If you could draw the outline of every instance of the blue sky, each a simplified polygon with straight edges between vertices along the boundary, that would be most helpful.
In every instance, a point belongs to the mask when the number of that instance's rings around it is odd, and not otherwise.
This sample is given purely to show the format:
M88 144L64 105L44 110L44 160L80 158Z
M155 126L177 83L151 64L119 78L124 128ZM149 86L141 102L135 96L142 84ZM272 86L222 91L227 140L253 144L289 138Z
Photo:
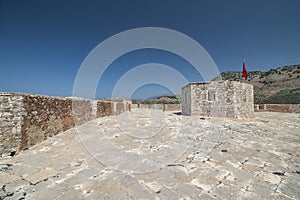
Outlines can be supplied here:
M0 1L0 91L33 93L57 96L71 96L74 82L77 72L85 58L99 43L116 34L130 29L142 27L161 27L175 30L185 34L194 39L205 48L216 64L220 72L227 71L240 71L242 67L242 60L245 59L248 71L264 70L281 66L300 63L300 11L300 1L296 0L232 1L178 1L174 0L154 1L100 1L54 0L50 1L42 0L29 0L25 1L7 0ZM96 94L96 98L110 97L115 84L123 75L135 66L147 63L161 63L173 67L186 77L188 81L203 81L187 61L169 52L152 49L136 50L122 56L110 65L100 80ZM167 89L156 87L142 86L135 93L135 97L142 98L166 93ZM141 79L147 75L141 74Z

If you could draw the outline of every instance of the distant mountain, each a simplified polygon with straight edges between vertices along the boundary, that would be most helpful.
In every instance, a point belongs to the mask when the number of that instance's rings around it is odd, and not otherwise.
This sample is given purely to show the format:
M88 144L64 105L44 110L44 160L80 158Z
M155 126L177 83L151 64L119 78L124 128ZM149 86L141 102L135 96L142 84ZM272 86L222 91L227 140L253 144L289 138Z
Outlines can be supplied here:
M176 96L170 96L166 95L168 96L160 96L152 98L145 100L133 100L133 103L150 104L178 104L179 102L178 97Z
M269 103L280 104L300 104L300 65L291 65L268 70L269 71L258 71L248 72L248 80L242 80L242 72L223 72L213 80L217 80L221 78L224 80L230 80L239 81L251 84L254 86L254 102L257 104Z
M166 97L167 98L176 98L176 95L168 94L164 94L162 95L158 95L150 97L149 97L146 99L140 99L143 100L147 100L158 99Z

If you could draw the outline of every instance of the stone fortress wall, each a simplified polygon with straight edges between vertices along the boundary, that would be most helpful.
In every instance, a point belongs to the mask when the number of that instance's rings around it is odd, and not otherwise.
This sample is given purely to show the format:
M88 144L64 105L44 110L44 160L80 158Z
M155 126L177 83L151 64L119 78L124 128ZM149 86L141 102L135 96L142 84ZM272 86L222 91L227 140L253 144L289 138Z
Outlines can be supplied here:
M166 111L181 111L181 104L133 104L131 105L133 109L137 109L139 108L146 109L150 109Z
M255 104L254 107L254 111L257 112L275 112L292 113L300 113L300 104Z
M117 100L91 100L79 98L64 98L18 93L0 93L0 156L13 155L34 145L48 138L61 132L99 117L118 115L125 111L129 111L133 108L152 109L167 111L180 111L182 108L182 114L187 115L213 116L220 117L252 117L254 111L291 112L300 113L300 104L271 104L253 105L253 89L252 85L233 81L224 81L222 82L196 83L191 83L182 88L181 104L131 104L130 100L121 99Z
M190 83L182 88L182 94L181 98L182 106L182 115L194 115L214 117L224 117L245 118L254 116L253 86L249 84L244 83L235 81L214 81L210 82L206 82Z
M18 93L0 93L0 157L2 156L13 155L34 145L60 132L65 131L77 125L82 124L98 117L117 115L125 111L130 111L131 107L131 101L127 100L115 100L111 101L95 100L91 100L79 98L64 98Z
M293 113L300 113L300 104L254 104L254 112L274 112ZM138 108L145 109L150 109L166 111L181 111L181 104L131 104L131 108L134 109L140 109Z

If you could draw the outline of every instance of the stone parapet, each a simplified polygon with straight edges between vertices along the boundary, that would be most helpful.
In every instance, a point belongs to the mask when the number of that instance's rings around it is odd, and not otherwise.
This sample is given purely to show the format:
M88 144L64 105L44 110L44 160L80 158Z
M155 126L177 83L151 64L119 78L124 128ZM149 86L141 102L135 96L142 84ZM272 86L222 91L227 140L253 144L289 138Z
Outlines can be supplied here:
M145 109L150 109L166 111L180 111L181 109L181 104L131 104L132 108L136 109L140 108Z
M36 95L20 93L0 93L0 156L13 155L53 136L59 133L67 130L77 125L80 125L98 117L118 115L125 111L130 111L131 107L131 101L127 100L110 101L96 100L91 100L71 97L65 98L54 97L41 95Z
M300 113L300 104L255 104L254 107L255 112L265 111L274 112L294 113Z

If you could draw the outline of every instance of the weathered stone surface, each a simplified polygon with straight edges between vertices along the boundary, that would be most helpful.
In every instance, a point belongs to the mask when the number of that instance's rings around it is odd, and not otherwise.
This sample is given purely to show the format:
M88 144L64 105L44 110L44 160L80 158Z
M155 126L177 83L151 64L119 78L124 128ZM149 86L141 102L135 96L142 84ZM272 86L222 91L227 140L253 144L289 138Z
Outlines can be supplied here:
M15 181L21 178L19 176L8 173L2 172L0 170L0 185L3 185L7 183Z
M154 110L137 109L130 112L125 112L118 116L103 117L56 135L43 142L36 145L14 157L0 158L0 170L5 176L0 177L0 199L296 199L300 198L299 190L300 176L298 172L300 164L299 143L300 131L300 115L293 113L255 113L255 117L246 119L226 118L210 118L202 119L198 116L182 116L169 112ZM153 129L148 127L160 127L157 133L153 135ZM174 154L176 159L163 162ZM85 138L80 138L79 128ZM175 148L178 143L182 144L181 148Z
M132 107L133 105L135 109L137 108L148 109L152 109L166 111L181 111L181 104L132 104Z
M90 100L79 98L63 98L38 95L34 95L19 93L0 93L0 156L12 156L22 150L24 150L53 136L59 133L67 130L77 125L80 125L98 117L111 116L112 114L117 115L121 114L122 112L130 110L131 101L122 99L120 100L104 101Z
M254 112L253 91L253 86L249 84L244 83L235 81L212 81L214 82L209 82L191 83L183 87L182 90L181 100L182 104L182 114L187 115L212 116L215 117L227 117L242 118L253 117Z
M272 112L276 112L293 113L300 113L300 104L255 104L254 106L254 110L256 111L260 111L267 112L265 111Z
M97 104L97 117L101 117L108 116L112 115L112 106L110 102L109 103L102 101L98 101Z
M48 179L50 177L56 176L59 173L56 170L44 168L37 172L33 174L27 176L23 176L23 178L29 182L34 185L41 181Z
M0 158L3 154L4 156L13 155L18 152L20 148L20 144L22 140L21 134L21 130L23 117L25 113L25 110L23 106L23 96L19 94L5 93L0 93Z

